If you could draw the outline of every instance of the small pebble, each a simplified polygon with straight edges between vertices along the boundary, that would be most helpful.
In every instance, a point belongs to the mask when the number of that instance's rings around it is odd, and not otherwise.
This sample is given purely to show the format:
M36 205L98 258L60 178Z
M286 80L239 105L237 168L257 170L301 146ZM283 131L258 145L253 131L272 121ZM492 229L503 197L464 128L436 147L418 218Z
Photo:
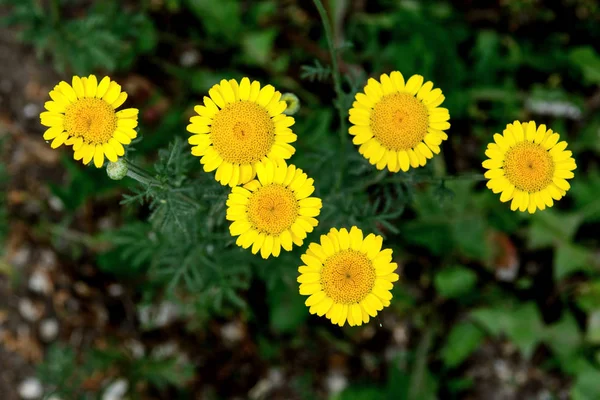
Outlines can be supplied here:
M43 388L41 383L38 378L33 377L29 377L20 384L18 388L18 393L22 399L36 399L40 398L43 394Z
M49 318L41 321L39 328L40 335L43 341L47 342L51 342L55 340L58 335L59 329L59 325L57 320L53 318Z
M24 106L23 111L24 118L31 119L39 116L40 112L39 106L33 103L29 103Z
M191 49L192 50L187 50L182 53L180 57L180 65L184 67L190 67L198 63L198 62L200 58L200 54L195 50Z
M234 344L242 340L244 336L244 330L242 324L238 321L233 321L226 324L221 327L221 335L224 341L229 343Z
M105 390L101 399L104 400L120 400L124 399L124 397L128 389L128 382L124 379L118 379L109 385Z
M24 298L19 300L18 308L21 315L24 319L30 322L35 322L40 318L42 313L40 309L28 298Z
M52 210L58 212L62 212L64 209L64 204L62 200L58 197L56 196L51 196L48 200L49 205Z
M28 286L30 290L36 293L43 294L47 294L51 292L52 286L49 278L45 272L36 269L31 275L29 279Z
M326 379L326 387L328 391L330 396L333 397L344 390L348 385L348 379L341 372L337 371L332 371L334 372L329 373Z
M40 252L40 259L39 263L42 268L49 269L49 270L54 269L57 263L57 259L56 255L53 250L45 249Z
M19 268L23 267L28 264L31 254L31 249L28 247L21 247L15 252L9 260L9 263L13 265L15 267Z
M142 325L146 327L160 328L168 325L180 317L180 310L178 304L166 301L161 303L157 306L153 305L147 305L143 306L138 309L138 317Z
M119 297L123 295L124 293L124 289L122 285L114 283L115 284L110 284L107 289L110 296L113 297Z

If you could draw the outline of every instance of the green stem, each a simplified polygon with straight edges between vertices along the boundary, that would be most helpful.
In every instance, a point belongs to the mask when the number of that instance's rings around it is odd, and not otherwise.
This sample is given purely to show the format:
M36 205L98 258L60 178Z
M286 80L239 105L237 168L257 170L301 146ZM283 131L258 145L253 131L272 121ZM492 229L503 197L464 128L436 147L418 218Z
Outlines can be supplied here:
M162 184L157 180L148 172L142 168L134 164L130 160L126 160L128 167L127 176L141 183L146 186L157 185L155 186L159 186Z
M427 359L433 342L435 326L429 326L422 336L417 346L415 357L415 361L410 379L408 397L409 400L416 400L420 398L424 392L425 376L427 368Z
M51 0L50 6L51 8L51 13L53 21L56 27L58 25L60 21L60 0Z
M332 74L334 82L334 87L336 94L336 108L338 109L339 119L339 135L342 148L340 152L340 164L338 167L338 171L339 171L336 183L336 187L338 190L342 187L343 173L345 169L346 157L345 153L346 135L346 122L345 113L343 109L343 100L345 96L342 90L341 74L339 70L335 45L333 38L331 23L326 10L321 0L313 0L314 3L319 13L325 33L332 65Z
M152 174L137 165L126 159L128 167L127 176L137 181L146 186L155 186L164 189L170 188L171 189L178 189L166 182L161 182L155 178ZM174 195L183 201L193 205L200 206L198 202L192 198L182 193L174 193Z

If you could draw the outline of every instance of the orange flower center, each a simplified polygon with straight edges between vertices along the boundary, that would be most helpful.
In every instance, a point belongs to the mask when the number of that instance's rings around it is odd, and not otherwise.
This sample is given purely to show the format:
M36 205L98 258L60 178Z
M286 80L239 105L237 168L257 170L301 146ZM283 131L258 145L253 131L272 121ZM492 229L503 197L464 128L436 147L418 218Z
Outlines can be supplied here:
M362 301L372 290L374 286L376 275L375 268L365 254L350 249L340 251L327 259L321 271L321 284L325 293L336 303L345 304L353 304Z
M254 102L248 101L239 101L227 105L216 114L212 122L210 135L214 148L225 161L235 164L253 164L259 161L268 154L275 140L275 126L266 109Z
M518 189L531 193L541 191L552 183L555 167L552 157L541 145L526 141L517 143L517 144L507 150L505 157L503 166L506 178Z
M394 93L383 96L375 105L371 113L370 122L370 127L374 135L384 147L394 151L407 150L415 148L424 138L427 133L429 125L429 116L427 107L419 100L409 93Z
M102 99L92 98L83 98L68 106L65 111L64 127L70 137L82 137L85 142L93 144L102 144L107 143L114 133L117 127L117 117L115 111L112 106Z

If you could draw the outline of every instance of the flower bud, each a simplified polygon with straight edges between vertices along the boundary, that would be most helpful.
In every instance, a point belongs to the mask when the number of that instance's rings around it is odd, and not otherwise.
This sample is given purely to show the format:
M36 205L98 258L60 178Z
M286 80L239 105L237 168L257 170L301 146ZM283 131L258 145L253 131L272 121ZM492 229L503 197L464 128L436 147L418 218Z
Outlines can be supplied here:
M287 108L282 112L285 114L290 116L296 114L300 107L300 103L299 99L295 94L291 93L284 93L281 97L281 101L285 101L287 105Z
M124 158L120 158L115 162L109 162L106 168L107 174L111 180L120 180L124 178L127 174L128 170L127 164Z

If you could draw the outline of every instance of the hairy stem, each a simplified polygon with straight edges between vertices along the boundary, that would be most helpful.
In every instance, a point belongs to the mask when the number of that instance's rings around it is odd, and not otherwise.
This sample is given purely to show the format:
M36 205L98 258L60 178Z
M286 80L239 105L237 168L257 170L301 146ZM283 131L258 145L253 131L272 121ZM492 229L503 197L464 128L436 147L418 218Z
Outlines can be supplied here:
M126 160L128 168L127 175L128 176L146 186L150 186L153 185L157 186L161 186L161 183L154 178L151 174L142 168L134 164L130 160Z
M345 94L342 90L341 76L338 63L335 45L333 38L332 27L326 10L321 0L313 0L314 3L319 13L325 33L332 65L332 74L334 82L334 87L336 94L336 107L338 111L339 119L339 135L342 148L340 152L340 164L338 167L338 174L336 184L336 189L340 189L342 185L343 173L345 168L346 158L345 152L346 134L346 123L345 112L343 108Z

